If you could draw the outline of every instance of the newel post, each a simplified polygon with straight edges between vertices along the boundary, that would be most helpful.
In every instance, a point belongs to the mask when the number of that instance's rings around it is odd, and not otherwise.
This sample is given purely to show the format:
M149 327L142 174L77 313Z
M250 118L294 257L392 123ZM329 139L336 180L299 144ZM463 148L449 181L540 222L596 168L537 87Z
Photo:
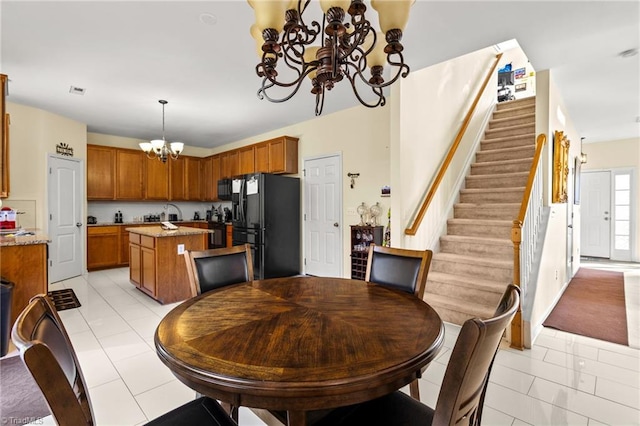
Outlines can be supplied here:
M523 223L519 220L514 220L511 232L511 239L513 243L514 252L513 265L513 284L517 286L521 289L521 302L511 325L511 347L517 349L523 350L524 346L524 333L522 313L522 301L524 298L524 294L522 291L520 279L520 251L522 236L522 229Z

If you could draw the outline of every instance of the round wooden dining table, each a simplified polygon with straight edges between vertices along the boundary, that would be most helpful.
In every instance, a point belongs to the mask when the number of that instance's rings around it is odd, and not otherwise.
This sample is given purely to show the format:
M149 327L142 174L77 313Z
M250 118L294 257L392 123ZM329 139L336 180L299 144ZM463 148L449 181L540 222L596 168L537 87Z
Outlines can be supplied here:
M287 412L289 426L305 425L309 412L363 402L392 392L410 383L421 375L440 350L444 339L444 324L431 306L411 294L356 280L321 277L297 276L248 282L216 289L183 302L163 318L155 332L155 344L159 357L184 384L202 394L233 405Z

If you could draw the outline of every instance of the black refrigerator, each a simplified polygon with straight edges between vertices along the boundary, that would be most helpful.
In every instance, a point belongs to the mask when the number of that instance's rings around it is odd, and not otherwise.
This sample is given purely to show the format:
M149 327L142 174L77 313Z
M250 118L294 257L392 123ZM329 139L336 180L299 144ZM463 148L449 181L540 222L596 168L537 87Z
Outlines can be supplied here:
M291 177L262 173L257 173L236 177L232 181L233 245L249 243L252 249L255 279L263 279L296 275L300 273L300 179Z

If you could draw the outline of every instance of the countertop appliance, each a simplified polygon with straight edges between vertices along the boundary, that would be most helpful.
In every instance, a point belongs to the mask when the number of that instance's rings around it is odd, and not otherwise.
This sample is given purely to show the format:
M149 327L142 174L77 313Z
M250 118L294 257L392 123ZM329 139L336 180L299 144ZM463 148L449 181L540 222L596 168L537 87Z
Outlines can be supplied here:
M291 177L261 173L256 173L234 178L232 183L233 245L249 243L252 249L255 279L261 279L298 275L300 270L300 179Z
M97 224L97 218L94 216L88 216L87 219L87 223L90 224Z

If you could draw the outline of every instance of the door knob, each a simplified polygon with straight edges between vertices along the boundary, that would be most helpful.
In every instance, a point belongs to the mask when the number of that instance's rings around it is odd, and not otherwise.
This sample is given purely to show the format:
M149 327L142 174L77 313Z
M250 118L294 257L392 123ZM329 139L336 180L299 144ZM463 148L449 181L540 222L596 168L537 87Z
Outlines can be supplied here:
M605 217L604 220L607 221L610 219L607 217Z
M76 224L77 227L81 227L82 225L83 224L79 222L77 223Z
M337 222L336 222L332 225L335 227L339 227L339 223Z

